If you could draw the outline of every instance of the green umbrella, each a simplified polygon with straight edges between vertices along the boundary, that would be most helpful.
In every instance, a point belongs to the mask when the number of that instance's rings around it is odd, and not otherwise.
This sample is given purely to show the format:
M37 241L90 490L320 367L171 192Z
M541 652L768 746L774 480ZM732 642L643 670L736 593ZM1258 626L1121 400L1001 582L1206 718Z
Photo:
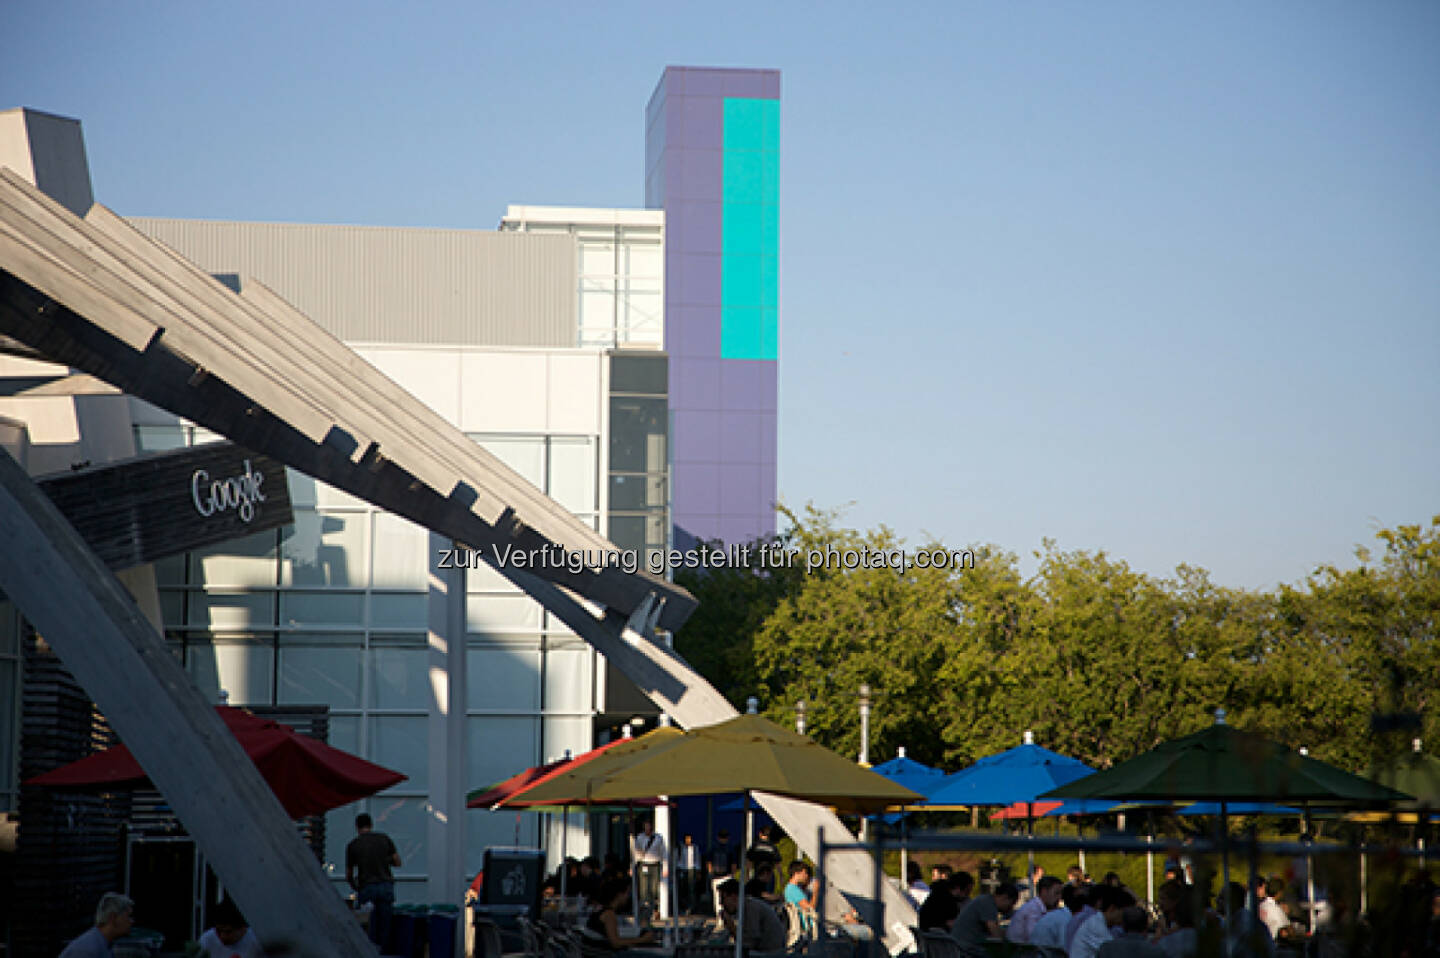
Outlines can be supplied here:
M1376 781L1414 796L1414 800L1398 803L1395 808L1407 811L1419 811L1440 812L1440 758L1422 751L1420 740L1415 739L1411 751L1400 758L1382 766L1372 768L1372 776Z
M1227 805L1234 802L1280 802L1356 806L1377 806L1407 799L1411 796L1298 753L1283 745L1226 724L1224 710L1217 710L1215 724L1199 732L1162 744L1115 767L1082 778L1041 795L1040 799L1185 800L1220 802L1223 884L1229 885Z
M1214 724L1199 732L1162 744L1123 763L1041 794L1040 799L1083 799L1245 802L1301 802L1324 805L1375 806L1410 799L1410 795L1303 755L1283 745L1226 724L1221 709Z
M1413 795L1415 799L1395 803L1389 811L1353 812L1346 816L1349 820L1372 824L1390 821L1413 824L1418 824L1427 820L1440 818L1440 758L1423 752L1419 739L1414 739L1411 752L1370 767L1370 777L1382 784Z

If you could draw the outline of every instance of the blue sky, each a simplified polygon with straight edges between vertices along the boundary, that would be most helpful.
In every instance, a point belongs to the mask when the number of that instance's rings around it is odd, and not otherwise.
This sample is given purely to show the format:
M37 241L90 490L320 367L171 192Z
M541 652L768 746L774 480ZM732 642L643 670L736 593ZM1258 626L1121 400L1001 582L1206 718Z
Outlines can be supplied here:
M83 120L97 198L124 215L493 228L508 203L637 207L643 199L643 107L664 65L764 66L783 70L781 226L781 494L791 505L845 506L851 526L889 525L916 543L931 534L953 545L991 541L1026 557L1048 535L1066 549L1101 549L1161 576L1182 561L1209 568L1221 584L1260 587L1299 580L1319 562L1343 563L1382 526L1419 522L1440 511L1440 129L1440 6L1431 2L771 4L181 4L11 0L0 77L0 106L30 105Z

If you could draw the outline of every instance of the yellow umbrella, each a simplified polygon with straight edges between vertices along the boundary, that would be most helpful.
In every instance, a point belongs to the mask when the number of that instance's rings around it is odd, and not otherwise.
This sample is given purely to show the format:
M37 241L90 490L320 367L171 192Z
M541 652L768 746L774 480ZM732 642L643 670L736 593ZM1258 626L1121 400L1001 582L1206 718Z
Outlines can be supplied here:
M881 811L892 805L919 803L924 797L756 714L745 714L715 725L694 728L679 735L617 747L572 771L563 772L523 793L525 803L576 801L618 801L662 795L693 795L740 791L761 791L829 805L851 812Z
M525 792L529 802L582 801L617 801L661 795L696 795L743 790L748 813L749 792L760 791L827 804L850 811L879 811L893 804L915 804L922 796L752 712L714 725L694 728L677 737L617 747L577 769L560 774ZM741 956L747 897L742 886L736 923L736 958ZM741 850L742 863L749 837L748 823Z

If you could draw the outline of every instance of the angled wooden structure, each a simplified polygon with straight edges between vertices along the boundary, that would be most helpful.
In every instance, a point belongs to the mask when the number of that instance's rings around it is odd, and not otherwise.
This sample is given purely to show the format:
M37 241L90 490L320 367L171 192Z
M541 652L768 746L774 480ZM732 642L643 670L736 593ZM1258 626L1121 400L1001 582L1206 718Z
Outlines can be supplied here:
M596 555L614 547L274 293L247 280L239 297L170 249L145 237L98 203L82 221L9 171L0 169L0 337L118 388L487 555L493 547L530 551L555 547ZM714 723L737 715L736 710L678 656L653 640L655 628L678 629L696 605L684 589L655 576L593 566L576 575L554 563L544 571L505 567L497 569L598 650L684 727ZM757 794L757 798L804 850L814 853L820 828L838 836L844 827L831 812L802 802ZM872 864L863 853L842 853L827 860L827 875L837 889L865 899L874 893ZM233 834L191 828L242 906L273 878L236 865L229 875L209 845L233 840ZM888 929L914 923L913 905L883 881ZM115 723L128 742L157 730ZM0 580L32 621L23 590ZM200 739L178 742L175 752L208 748Z
M222 878L242 877L234 892L267 944L313 945L315 953L335 956L372 954L375 950L340 900L265 781L125 589L33 481L7 453L0 453L0 584L96 702L205 851Z
M97 203L82 221L10 171L0 171L0 256L5 334L57 362L67 364L395 513L481 550L510 547L523 552L557 548L596 556L613 548L604 537L579 521L341 343L272 293L249 281L243 298ZM612 565L594 565L577 574L553 562L543 574L585 599L629 614L648 602L659 608L658 627L674 630L696 607L686 590L648 573L627 574Z

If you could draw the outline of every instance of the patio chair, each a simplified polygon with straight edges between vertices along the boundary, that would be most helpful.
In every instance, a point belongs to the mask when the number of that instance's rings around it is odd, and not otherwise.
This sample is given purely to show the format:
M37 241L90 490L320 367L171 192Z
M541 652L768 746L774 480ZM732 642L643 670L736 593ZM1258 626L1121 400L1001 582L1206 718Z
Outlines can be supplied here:
M504 958L505 953L501 934L498 925L486 919L475 919L473 927L473 948L475 958Z
M521 932L524 954L529 958L550 958L548 947L550 933L548 928L541 923L536 922L525 916L521 916L516 919Z
M734 952L734 946L729 944L701 943L688 943L677 946L675 953L675 958L733 958Z
M948 934L931 931L922 932L920 944L924 958L961 958L958 942Z

